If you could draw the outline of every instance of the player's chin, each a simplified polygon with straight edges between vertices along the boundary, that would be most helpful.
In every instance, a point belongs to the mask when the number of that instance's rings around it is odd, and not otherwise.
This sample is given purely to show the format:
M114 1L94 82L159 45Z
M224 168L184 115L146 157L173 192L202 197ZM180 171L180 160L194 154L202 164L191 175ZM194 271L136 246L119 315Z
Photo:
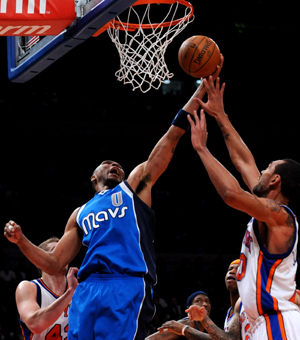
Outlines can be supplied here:
M237 281L233 280L231 280L226 282L226 286L227 290L232 291L239 289L237 287Z
M121 177L113 176L115 177L111 177L107 179L107 184L106 182L107 186L108 186L112 188L121 183L122 181Z

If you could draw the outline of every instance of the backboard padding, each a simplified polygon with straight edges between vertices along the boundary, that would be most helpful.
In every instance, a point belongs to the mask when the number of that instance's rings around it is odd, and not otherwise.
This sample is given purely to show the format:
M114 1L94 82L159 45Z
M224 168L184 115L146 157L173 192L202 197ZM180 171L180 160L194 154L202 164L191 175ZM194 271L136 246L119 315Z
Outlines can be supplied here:
M51 36L45 37L35 45L26 53L22 56L18 55L18 37L7 36L7 49L8 71L8 77L12 82L23 83L31 79L37 75L71 50L84 42L88 39L103 26L137 1L135 0L93 0L83 7L83 16L80 18L58 36Z

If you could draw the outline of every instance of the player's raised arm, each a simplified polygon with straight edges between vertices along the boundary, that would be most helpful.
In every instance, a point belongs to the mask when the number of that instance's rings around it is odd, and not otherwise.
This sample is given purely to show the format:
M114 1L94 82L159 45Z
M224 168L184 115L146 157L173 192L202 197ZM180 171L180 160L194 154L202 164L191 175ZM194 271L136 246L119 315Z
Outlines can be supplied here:
M236 168L241 174L244 181L250 190L252 190L259 176L259 172L252 154L240 136L231 123L224 109L223 97L225 88L225 82L220 87L220 78L217 78L215 85L212 76L208 79L204 79L204 83L208 96L208 100L205 104L199 97L195 99L209 115L214 117L219 125L224 137L225 142L229 152L231 160Z
M200 103L194 100L197 98L202 99L206 93L206 89L203 82L202 82L188 101L177 114L172 122L171 126L165 134L154 147L147 161L136 167L130 174L128 178L128 182L133 189L136 190L140 198L151 207L151 188L157 180L166 169L172 158L176 147L180 139L190 126L187 116L194 111L199 109ZM222 68L224 60L223 54L221 57L221 63L215 72L212 76L213 79L217 78Z
M145 203L151 206L151 188L168 166L173 156L176 147L180 139L189 127L189 123L187 117L193 110L197 110L199 108L199 104L191 99L196 95L203 97L205 93L205 90L203 84L201 84L195 93L185 106L178 113L172 122L171 126L161 139L157 143L149 156L148 160L136 167L130 174L128 178L128 182L133 189Z
M191 125L192 139L193 147L197 152L214 186L219 194L226 204L236 209L244 212L260 221L264 222L269 226L285 225L288 216L285 210L280 208L279 205L272 201L265 198L260 198L242 189L235 177L211 154L206 145L207 141L207 136L206 121L204 111L201 109L201 120L197 115L195 111L194 111L193 115L195 122L188 116ZM275 188L279 180L279 176L274 174L274 196L279 191Z
M76 218L77 208L68 220L63 237L61 238L53 252L47 252L41 249L30 242L22 232L21 227L13 221L7 223L4 229L4 235L10 242L15 243L26 257L37 267L48 274L52 275L71 262L80 250L82 243L77 231Z

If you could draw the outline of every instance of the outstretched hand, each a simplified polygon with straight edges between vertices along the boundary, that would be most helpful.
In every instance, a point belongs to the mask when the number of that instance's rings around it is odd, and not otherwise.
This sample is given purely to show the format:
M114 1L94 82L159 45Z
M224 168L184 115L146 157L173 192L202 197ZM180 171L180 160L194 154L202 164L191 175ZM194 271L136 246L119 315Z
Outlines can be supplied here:
M205 115L203 109L200 112L200 118L199 118L195 109L193 112L194 121L191 116L192 115L188 115L188 119L191 126L191 138L192 144L194 148L196 151L200 151L206 148L207 139L208 135L207 130Z
M4 235L10 242L14 243L18 243L18 242L21 238L23 234L22 233L21 227L18 224L11 220L7 223L6 224L4 230Z
M224 82L220 88L220 79L218 76L214 85L214 80L212 76L209 76L208 81L207 79L203 79L204 86L207 92L208 96L208 101L205 103L200 99L196 97L194 100L198 102L205 111L210 115L216 118L221 115L225 114L224 108L223 97L225 88L225 84Z
M205 308L206 307L201 307L196 305L192 305L186 310L184 311L189 314L188 315L189 319L196 321L198 321L202 322L205 318L207 316L207 312Z

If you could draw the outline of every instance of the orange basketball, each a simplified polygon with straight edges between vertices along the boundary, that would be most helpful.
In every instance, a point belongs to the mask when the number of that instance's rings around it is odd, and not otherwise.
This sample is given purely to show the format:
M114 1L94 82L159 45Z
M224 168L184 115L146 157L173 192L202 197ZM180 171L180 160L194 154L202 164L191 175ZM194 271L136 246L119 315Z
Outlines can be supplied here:
M219 48L215 42L211 39L205 36L193 36L184 41L179 50L178 55L179 63L184 72L193 77L198 78L206 77L210 75L217 69L217 65L220 64L221 57Z

